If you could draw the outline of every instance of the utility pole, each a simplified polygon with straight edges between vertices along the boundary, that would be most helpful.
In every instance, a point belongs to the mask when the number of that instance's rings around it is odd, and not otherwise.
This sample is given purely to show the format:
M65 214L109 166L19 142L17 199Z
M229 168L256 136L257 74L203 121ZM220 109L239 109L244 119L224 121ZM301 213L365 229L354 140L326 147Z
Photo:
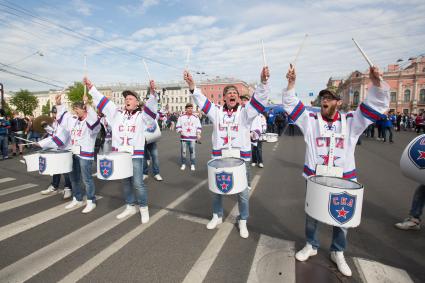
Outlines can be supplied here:
M0 83L0 87L1 101L1 109L4 109L5 107L4 94L4 90L3 85L4 84Z

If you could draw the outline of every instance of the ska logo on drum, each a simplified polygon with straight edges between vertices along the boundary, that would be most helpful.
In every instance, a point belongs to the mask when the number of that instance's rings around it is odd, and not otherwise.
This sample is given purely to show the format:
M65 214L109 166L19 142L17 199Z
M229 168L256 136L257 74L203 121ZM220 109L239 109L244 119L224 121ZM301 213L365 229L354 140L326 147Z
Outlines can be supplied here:
M103 178L108 178L112 175L113 171L113 160L111 160L104 158L106 159L103 159L99 160L100 173Z
M341 224L343 224L351 220L354 214L356 206L356 196L347 193L346 191L342 193L330 193L329 204L328 209L330 214L334 220Z
M410 146L408 151L408 155L411 161L420 169L425 169L425 137L423 138L419 138Z
M40 156L39 159L39 172L42 173L46 170L46 158Z
M150 133L154 133L156 129L156 127L157 127L155 122L147 126L146 131Z
M224 193L227 193L231 191L233 187L233 174L231 173L222 172L220 173L216 173L215 175L216 183L218 190Z

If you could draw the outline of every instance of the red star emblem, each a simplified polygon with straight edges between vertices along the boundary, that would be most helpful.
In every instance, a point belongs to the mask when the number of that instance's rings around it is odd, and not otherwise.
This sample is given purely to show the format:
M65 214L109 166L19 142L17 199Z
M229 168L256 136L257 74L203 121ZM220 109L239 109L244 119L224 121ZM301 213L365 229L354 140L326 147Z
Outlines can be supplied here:
M228 136L224 137L222 137L223 141L223 145L224 145L228 144L229 140Z
M190 133L190 128L187 128L186 131L188 133Z
M419 152L419 156L417 160L425 159L425 151L418 150Z
M103 174L106 175L108 174L108 170L107 169L103 169Z
M222 184L221 185L221 189L223 190L227 189L228 185L224 183Z
M328 165L329 161L329 155L319 155L324 161L323 165ZM340 158L341 157L334 156L334 163L335 161L336 160Z
M342 217L346 218L346 216L348 213L348 211L344 210L344 208L339 209L341 210L336 210L338 213L338 217Z

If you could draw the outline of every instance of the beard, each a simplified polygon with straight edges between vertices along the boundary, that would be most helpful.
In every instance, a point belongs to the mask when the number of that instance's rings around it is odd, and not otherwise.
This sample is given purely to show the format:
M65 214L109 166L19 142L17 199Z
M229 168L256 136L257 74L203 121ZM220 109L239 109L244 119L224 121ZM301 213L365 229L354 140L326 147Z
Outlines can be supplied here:
M336 111L337 105L329 105L325 108L323 105L321 108L321 115L326 118L330 120L332 120L334 116Z

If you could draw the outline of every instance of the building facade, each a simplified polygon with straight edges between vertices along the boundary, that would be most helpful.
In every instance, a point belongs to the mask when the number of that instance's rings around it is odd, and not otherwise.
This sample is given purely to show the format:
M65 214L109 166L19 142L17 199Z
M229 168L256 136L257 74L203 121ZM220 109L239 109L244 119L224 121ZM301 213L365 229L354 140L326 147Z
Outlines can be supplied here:
M420 57L411 59L408 66L403 68L397 64L388 65L383 74L383 79L390 85L390 110L395 112L415 114L425 111L425 57ZM344 103L352 109L356 108L358 104L364 100L370 83L368 71L363 73L359 71L355 71L338 85L338 91L341 95ZM330 78L328 84L329 85L333 84L336 79Z

